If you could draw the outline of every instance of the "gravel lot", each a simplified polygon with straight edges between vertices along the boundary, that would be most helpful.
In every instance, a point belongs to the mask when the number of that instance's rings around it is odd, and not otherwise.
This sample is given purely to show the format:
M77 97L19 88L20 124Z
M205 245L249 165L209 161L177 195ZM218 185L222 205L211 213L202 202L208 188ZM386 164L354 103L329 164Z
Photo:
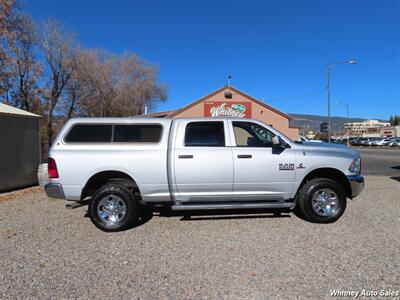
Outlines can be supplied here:
M337 223L324 225L308 223L291 214L283 214L279 217L269 213L245 215L192 216L188 221L179 216L170 217L155 215L136 228L120 233L107 234L95 228L85 215L86 207L69 210L64 207L65 201L51 200L36 188L11 200L0 200L0 266L0 298L80 298L161 299L192 299L205 298L217 299L330 298L330 289L363 290L400 290L400 196L400 182L385 176L370 176L366 177L366 189L361 196L350 202L344 215Z

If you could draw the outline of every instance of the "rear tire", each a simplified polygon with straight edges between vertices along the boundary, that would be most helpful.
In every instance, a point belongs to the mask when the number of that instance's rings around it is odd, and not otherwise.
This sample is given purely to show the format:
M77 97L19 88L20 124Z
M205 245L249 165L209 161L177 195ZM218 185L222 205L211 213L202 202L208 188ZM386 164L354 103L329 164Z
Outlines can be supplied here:
M102 187L93 194L89 204L89 216L93 224L100 229L107 232L121 231L131 227L137 222L138 216L138 207L133 194L129 189L124 186L116 184L107 184Z
M338 220L343 214L346 208L346 194L342 186L332 179L324 178L315 178L305 183L299 191L297 202L297 207L302 216L307 220L316 223L332 223Z

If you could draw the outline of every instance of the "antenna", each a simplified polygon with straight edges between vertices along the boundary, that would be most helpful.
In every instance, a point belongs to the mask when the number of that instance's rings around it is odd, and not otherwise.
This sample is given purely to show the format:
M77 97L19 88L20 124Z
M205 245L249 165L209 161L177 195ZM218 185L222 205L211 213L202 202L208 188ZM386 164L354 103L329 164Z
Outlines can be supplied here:
M230 87L231 83L231 79L233 77L230 75L229 74L227 82L227 86Z

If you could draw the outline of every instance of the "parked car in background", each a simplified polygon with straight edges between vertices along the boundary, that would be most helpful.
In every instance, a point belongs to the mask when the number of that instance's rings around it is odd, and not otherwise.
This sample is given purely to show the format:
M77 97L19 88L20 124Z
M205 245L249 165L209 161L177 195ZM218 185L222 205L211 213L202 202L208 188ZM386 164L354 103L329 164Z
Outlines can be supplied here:
M39 165L37 174L38 178L38 180L39 186L43 187L49 182L48 169L48 165L47 163L43 163Z
M370 146L374 146L375 145L374 143L379 141L383 139L379 137L371 137L366 144L366 145Z
M296 142L306 142L309 140L305 137L300 135L297 139Z
M390 148L390 144L394 141L395 141L396 138L391 137L390 139L389 137L389 141L385 143L385 146L389 146Z
M358 137L352 137L354 138L350 138L350 144L355 146L358 145L359 141L360 138Z
M353 143L356 138L354 137L349 137L348 141L350 143L348 144L353 144Z
M362 137L358 139L356 144L357 146L361 146L363 142L367 140L366 138L362 138Z
M332 139L331 142L337 144L341 144L346 145L348 140L347 138L339 138L335 139Z
M304 142L316 142L320 143L324 141L318 140L314 140L316 139L311 140L303 136L299 136L299 138L295 141Z
M370 139L368 138L361 138L359 142L359 145L364 145L362 146L368 145L368 143Z
M388 142L392 141L388 138L382 138L378 140L377 140L372 143L373 146L385 146Z
M398 143L400 142L400 138L395 138L387 144L387 146L392 147L399 146Z

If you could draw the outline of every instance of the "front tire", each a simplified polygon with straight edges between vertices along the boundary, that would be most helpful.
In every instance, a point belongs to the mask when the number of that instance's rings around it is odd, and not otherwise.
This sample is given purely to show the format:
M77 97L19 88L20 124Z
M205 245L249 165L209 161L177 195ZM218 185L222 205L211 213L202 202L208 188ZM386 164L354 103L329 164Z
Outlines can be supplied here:
M89 204L89 216L93 224L100 229L107 232L121 231L131 227L137 221L138 215L138 207L133 194L129 189L124 186L116 184L107 184L95 192L92 197Z
M298 193L297 207L304 218L311 222L320 223L331 223L337 221L343 214L346 208L346 194L342 186L335 181L327 178L315 178L305 183Z

